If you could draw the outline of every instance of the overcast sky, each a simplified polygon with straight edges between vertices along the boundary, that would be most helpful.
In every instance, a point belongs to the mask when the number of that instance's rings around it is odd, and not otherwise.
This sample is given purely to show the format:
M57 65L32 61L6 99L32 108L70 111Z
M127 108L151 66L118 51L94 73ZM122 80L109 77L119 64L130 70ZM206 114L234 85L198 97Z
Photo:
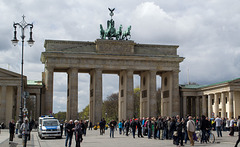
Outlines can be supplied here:
M131 39L137 43L169 45L179 45L178 54L186 59L180 65L179 84L187 83L189 76L189 81L201 84L210 84L221 81L234 79L240 77L240 0L209 0L205 1L201 0L130 0L64 0L0 0L0 67L19 73L20 73L21 53L21 43L14 47L10 41L13 37L13 22L21 22L23 13L26 17L25 20L29 23L33 22L34 26L33 31L33 38L35 41L34 47L25 46L24 55L24 74L30 80L41 80L41 74L44 70L44 66L40 61L41 52L44 52L44 40L48 39L61 40L88 41L94 41L99 38L99 25L102 24L106 29L106 21L110 19L108 7L115 8L113 19L115 20L115 26L118 27L122 23L124 31L129 25L133 26L131 31L132 37ZM66 111L66 77L66 73L55 73L54 78L54 112L62 111ZM89 103L89 74L79 74L79 112ZM118 92L118 75L103 75L103 98L114 92ZM139 76L135 75L134 78L135 87L139 85ZM29 30L26 30L26 42L29 37ZM18 28L18 38L20 41L20 31ZM158 88L160 79L158 76Z

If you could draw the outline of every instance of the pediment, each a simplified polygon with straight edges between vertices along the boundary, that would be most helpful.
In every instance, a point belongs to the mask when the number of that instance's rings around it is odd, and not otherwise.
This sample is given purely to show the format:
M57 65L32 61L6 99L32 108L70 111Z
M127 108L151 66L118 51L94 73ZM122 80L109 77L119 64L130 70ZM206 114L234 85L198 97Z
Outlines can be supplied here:
M1 68L0 69L0 78L20 78L21 76L21 74L16 73L9 70L8 70Z

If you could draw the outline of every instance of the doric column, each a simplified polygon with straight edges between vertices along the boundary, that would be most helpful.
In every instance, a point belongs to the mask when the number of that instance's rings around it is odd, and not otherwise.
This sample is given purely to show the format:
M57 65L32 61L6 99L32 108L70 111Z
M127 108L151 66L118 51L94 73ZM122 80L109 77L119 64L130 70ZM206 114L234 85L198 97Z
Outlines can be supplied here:
M183 118L184 116L184 119L187 114L187 96L184 96L183 99Z
M215 117L217 117L219 113L219 101L218 94L214 94L214 109Z
M67 116L67 120L74 120L78 119L78 69L76 68L72 68L68 70L68 98L67 102L68 100L67 111L68 109L67 113L66 118Z
M205 116L207 116L206 111L207 108L206 103L206 95L203 95L202 98L202 114Z
M134 91L133 86L133 70L123 70L125 71L121 71L119 75L119 101L118 99L119 105L119 112L118 110L119 116L118 114L119 121L123 119L126 120L126 119L130 119L134 117L134 100L133 95Z
M94 124L98 123L101 120L102 116L102 69L95 69L90 72L91 79L89 80L91 81L90 88L90 107L89 109L90 119L93 123Z
M198 116L199 118L200 114L200 97L198 95L196 98L196 116Z
M212 116L212 100L213 96L214 95L210 94L208 96L208 117L211 118Z
M7 86L3 85L1 87L1 103L0 107L1 113L0 111L1 116L0 117L0 121L5 123L5 125L8 120L6 120L6 110L7 112L6 107L6 98Z
M127 75L126 88L127 86L126 91L126 96L127 110L126 117L130 119L131 118L134 116L134 100L133 93L134 95L133 80L133 70L127 70Z
M233 117L233 96L234 92L232 91L230 91L229 94L229 118Z
M149 102L150 116L156 116L157 114L157 107L156 92L156 71L150 71L149 74L149 82L150 80L149 87Z
M171 76L170 91L170 97L169 101L170 107L170 116L173 116L180 115L180 105L179 90L179 70L175 70L173 71L172 72Z
M46 80L45 82L46 86L45 84L46 89L44 103L44 114L42 115L47 115L52 113L53 107L53 82L54 78L53 74L54 68L52 67L45 67L45 80Z
M226 117L226 104L225 93L221 93L221 100L222 104L221 102L222 106L222 116L220 117Z

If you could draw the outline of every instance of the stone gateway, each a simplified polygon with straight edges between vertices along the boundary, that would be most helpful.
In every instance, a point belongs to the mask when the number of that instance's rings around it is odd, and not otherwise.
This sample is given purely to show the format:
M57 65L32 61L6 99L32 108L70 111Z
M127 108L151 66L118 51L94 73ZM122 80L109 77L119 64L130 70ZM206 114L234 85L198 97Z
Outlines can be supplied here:
M170 116L179 114L180 110L179 85L179 63L185 59L176 54L178 46L168 45L160 45L138 44L130 40L109 40L99 39L94 42L69 41L51 40L45 40L45 52L42 52L41 61L45 66L45 70L43 73L43 83L45 86L45 93L42 99L42 104L41 114L49 114L53 108L53 86L54 72L66 72L68 75L67 102L67 119L78 119L78 73L90 73L90 102L89 107L90 115L90 119L94 124L100 121L102 117L102 74L104 73L119 74L119 112L118 116L119 120L134 118L134 112L133 108L134 102L133 95L134 91L133 82L133 75L136 74L140 75L141 82L140 87L141 91L140 96L140 117L155 116L157 115L156 94L156 76L160 75L162 80L161 85L162 96L161 101L161 115Z

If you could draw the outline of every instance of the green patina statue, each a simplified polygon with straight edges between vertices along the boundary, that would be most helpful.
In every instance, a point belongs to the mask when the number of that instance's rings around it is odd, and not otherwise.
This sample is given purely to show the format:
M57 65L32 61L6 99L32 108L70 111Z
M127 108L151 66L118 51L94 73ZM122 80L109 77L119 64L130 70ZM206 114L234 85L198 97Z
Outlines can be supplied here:
M130 34L131 26L129 26L127 30L128 31L122 32L122 26L121 24L118 30L115 29L114 19L113 21L112 16L114 15L113 10L114 12L115 8L112 9L108 8L110 12L111 19L107 21L107 28L108 29L104 30L102 24L100 24L100 35L101 39L106 39L113 40L115 38L117 40L126 40L130 39L131 35Z

